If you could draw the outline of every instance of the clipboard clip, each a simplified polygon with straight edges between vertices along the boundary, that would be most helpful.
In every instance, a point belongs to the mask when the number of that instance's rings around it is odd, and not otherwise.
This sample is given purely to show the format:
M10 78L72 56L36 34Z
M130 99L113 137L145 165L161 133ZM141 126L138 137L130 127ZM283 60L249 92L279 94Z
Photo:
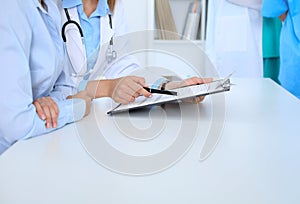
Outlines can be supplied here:
M232 73L230 74L225 78L221 80L220 79L220 83L216 88L216 89L221 88L226 89L231 87L229 86L237 85L235 84L230 83L230 77L234 74Z

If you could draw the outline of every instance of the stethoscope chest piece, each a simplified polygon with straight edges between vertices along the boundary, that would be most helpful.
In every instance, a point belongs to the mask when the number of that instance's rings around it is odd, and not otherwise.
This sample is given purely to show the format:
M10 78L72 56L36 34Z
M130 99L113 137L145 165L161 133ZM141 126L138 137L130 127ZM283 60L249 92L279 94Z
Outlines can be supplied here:
M109 45L107 49L106 55L106 59L108 63L109 64L117 58L117 53L113 48L114 40L113 35L110 40ZM113 29L112 20L112 18L110 14L108 15L109 19L109 24L111 29Z
M117 53L114 49L113 51L113 46L111 45L109 45L107 49L106 56L107 63L109 64L114 61L117 57Z

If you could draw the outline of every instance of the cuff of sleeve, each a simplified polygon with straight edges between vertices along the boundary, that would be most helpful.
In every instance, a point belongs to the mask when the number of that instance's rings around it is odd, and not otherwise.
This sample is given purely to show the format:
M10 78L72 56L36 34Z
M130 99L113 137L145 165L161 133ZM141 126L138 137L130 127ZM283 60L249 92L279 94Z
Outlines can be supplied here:
M72 99L73 103L73 111L72 109L73 115L73 121L77 121L83 118L85 114L86 110L86 104L85 100L81 99Z
M82 79L79 84L78 87L78 91L84 91L86 88L88 81L89 80L83 79Z
M83 118L85 114L86 109L86 105L85 100L81 99L73 98L75 99L70 99L62 101L57 102L57 103L59 110L59 116L58 123L61 124L66 124L74 122L79 120Z

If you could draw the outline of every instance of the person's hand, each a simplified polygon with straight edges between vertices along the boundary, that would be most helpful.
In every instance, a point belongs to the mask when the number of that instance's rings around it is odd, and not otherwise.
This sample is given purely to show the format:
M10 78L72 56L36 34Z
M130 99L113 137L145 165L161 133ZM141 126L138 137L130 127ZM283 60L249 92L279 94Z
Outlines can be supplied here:
M284 22L288 13L288 11L283 14L279 16L280 20L283 22Z
M148 87L145 83L145 79L141 77L131 76L126 76L128 77L124 77L112 80L112 87L111 91L110 96L113 100L119 103L126 104L130 103L135 101L135 100L138 96L142 95L146 97L151 97L151 93L142 88L144 87Z
M71 96L66 97L68 98L67 99L77 98L85 100L86 104L86 109L85 114L84 116L88 115L90 112L91 107L91 103L92 99L91 96L89 96L87 91L81 91L76 94Z
M33 104L36 108L36 111L41 120L45 120L46 122L45 124L46 128L56 128L57 126L57 121L59 113L59 110L57 105L55 101L50 97L41 97L43 98L39 98L34 101Z
M209 83L212 82L212 78L206 78L193 77L186 79L182 81L176 82L171 82L167 83L165 89L172 89L184 87L193 85ZM190 102L197 103L202 102L204 100L205 96L198 96L200 97L196 97L190 100L185 100L186 102Z

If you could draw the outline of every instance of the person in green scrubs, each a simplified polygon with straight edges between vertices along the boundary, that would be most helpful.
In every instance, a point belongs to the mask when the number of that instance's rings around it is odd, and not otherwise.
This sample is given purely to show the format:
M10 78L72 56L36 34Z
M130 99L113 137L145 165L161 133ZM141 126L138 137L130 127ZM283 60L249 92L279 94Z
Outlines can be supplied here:
M280 84L278 77L280 68L280 54L279 50L280 40L280 35L282 24L282 23L279 18L270 18L264 17L263 20L263 55L264 77L266 78L270 78L279 84Z

